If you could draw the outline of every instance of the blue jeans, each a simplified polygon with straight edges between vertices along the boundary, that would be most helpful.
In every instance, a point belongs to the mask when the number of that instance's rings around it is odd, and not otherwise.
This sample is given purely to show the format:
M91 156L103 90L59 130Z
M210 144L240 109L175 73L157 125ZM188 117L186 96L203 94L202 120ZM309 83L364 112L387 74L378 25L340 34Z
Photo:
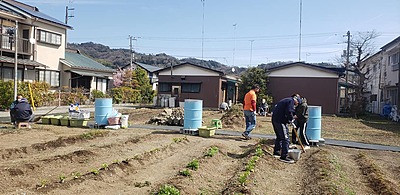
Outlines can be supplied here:
M249 110L244 110L244 114L245 118L246 128L244 133L245 135L249 135L251 131L255 128L256 124L256 114L253 112Z
M274 150L274 154L276 154L280 153L282 159L287 157L289 148L290 141L289 136L289 130L287 124L276 122L273 121L272 123L273 125L274 131L276 135Z

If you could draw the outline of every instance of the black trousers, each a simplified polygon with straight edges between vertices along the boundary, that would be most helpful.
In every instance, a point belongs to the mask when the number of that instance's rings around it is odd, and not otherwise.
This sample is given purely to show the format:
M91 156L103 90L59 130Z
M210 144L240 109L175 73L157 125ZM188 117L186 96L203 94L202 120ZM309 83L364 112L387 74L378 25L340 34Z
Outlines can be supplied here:
M299 136L299 137L301 141L304 146L310 146L309 141L306 135L306 129L307 123L297 122L297 127L296 131L298 132ZM293 144L298 143L298 141L294 131L292 129L292 135L291 139Z

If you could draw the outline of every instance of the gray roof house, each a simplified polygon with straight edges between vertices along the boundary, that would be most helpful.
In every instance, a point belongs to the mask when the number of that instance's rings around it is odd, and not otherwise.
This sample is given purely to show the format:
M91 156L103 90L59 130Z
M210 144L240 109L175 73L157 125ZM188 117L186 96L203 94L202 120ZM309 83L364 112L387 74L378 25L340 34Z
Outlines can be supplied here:
M83 55L77 50L71 50L67 49L65 54L65 58L60 60L62 65L61 69L63 73L62 84L64 86L69 86L72 88L83 87L89 91L96 89L101 91L105 93L111 86L112 77L115 71L115 70L95 61L95 60Z

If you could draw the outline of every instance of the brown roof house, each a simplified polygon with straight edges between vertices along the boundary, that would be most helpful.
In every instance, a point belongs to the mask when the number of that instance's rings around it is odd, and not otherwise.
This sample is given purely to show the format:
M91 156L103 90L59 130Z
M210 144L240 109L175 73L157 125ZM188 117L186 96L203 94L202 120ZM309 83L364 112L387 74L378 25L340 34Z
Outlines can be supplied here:
M227 102L231 100L233 104L237 102L238 79L232 76L226 75L223 72L191 63L182 63L174 66L165 68L157 71L158 77L158 90L159 106L170 107L176 107L180 104L181 106L185 99L196 99L203 100L203 107L212 108L218 108L222 102ZM172 99L176 101L168 101L168 105L159 100Z
M338 67L326 67L309 64L302 62L296 62L267 69L269 80L268 88L272 95L273 99L273 104L275 104L282 99L290 96L294 93L298 93L307 98L309 105L318 106L322 106L322 114L333 114L338 113L339 109L338 103L339 101L339 78L341 74Z

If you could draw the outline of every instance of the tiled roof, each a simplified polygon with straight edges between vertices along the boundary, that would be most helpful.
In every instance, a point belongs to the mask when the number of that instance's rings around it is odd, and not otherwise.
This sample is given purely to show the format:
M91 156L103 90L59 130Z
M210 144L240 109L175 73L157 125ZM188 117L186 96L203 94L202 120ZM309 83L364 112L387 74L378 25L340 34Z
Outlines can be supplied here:
M162 69L162 68L155 66L150 65L137 62L134 62L144 69L149 72L154 72L158 70Z
M201 68L208 70L213 71L219 74L224 75L224 72L210 68L196 64L195 64L188 62L184 62L176 65L171 66L174 68L181 66L190 65ZM172 67L167 67L160 69L157 71L155 72L160 72L164 70L170 69Z
M155 66L142 63L138 62L133 62L133 64L135 64L146 70L147 72L151 72L152 73L157 71L161 69L162 69L162 68ZM129 66L131 65L129 64L127 65L119 67L123 69L130 67Z
M66 65L70 66L72 68L85 69L89 70L93 70L109 72L114 72L115 70L108 67L96 61L77 52L73 52L67 51L65 54L65 59L61 59L60 61Z
M32 60L26 59L18 59L17 61L19 65L25 65L39 67L39 66L44 67L46 67L46 65L40 63ZM15 58L8 57L4 56L0 56L0 62L8 63L13 64L15 63Z
M35 17L51 22L61 25L68 28L72 29L72 27L59 20L45 14L41 12L35 7L30 6L13 0L6 0L8 1L3 1L6 2L8 4L29 15ZM26 6L23 6L24 5Z

